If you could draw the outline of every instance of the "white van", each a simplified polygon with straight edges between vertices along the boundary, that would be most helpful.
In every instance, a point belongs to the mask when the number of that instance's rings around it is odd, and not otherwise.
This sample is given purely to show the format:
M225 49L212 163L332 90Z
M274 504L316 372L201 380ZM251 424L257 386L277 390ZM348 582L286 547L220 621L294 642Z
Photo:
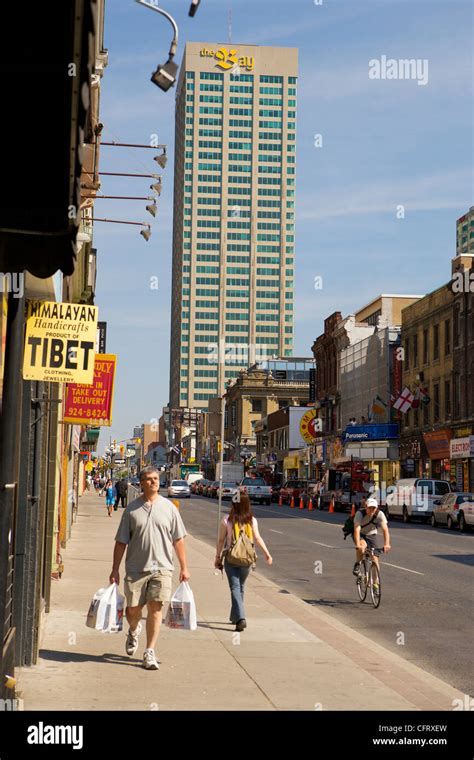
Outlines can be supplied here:
M203 479L204 475L202 472L189 472L186 479L189 486L190 486L195 482L200 480Z
M406 524L413 518L424 520L430 520L433 508L434 499L439 499L452 490L449 482L435 479L411 478L397 480L395 485L387 488L386 505L386 513L387 517L401 516Z

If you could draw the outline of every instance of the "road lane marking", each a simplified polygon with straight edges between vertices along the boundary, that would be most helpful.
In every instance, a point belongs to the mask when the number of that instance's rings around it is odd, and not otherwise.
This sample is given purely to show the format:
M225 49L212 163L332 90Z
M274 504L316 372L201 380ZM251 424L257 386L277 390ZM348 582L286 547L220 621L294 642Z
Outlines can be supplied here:
M269 529L270 532L273 532L283 535L285 534L281 531L276 530L272 529Z
M384 565L390 566L399 569L416 574L424 576L426 574L416 571L403 567L392 564L384 561L383 564Z
M312 543L328 548L335 549L336 547L325 544L320 542L314 541L312 541Z

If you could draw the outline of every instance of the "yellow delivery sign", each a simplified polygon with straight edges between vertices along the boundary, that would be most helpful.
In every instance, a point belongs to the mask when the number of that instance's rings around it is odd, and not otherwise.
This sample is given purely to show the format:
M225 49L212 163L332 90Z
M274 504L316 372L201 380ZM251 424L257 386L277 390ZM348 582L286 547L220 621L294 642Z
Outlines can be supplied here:
M89 305L38 301L32 301L28 303L23 370L24 380L39 380L57 382L92 384L94 375L94 361L98 314L98 307Z

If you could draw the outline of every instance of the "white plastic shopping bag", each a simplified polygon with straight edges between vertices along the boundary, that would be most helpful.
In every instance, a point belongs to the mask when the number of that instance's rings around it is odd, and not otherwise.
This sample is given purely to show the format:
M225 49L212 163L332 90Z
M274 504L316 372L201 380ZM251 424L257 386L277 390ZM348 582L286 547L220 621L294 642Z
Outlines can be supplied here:
M95 594L92 600L87 614L86 625L87 626L105 633L111 633L120 632L123 627L123 617L124 597L120 592L117 584L113 583L109 587L99 589Z
M182 582L175 592L170 602L164 624L173 629L194 630L197 628L197 617L194 596L188 582Z

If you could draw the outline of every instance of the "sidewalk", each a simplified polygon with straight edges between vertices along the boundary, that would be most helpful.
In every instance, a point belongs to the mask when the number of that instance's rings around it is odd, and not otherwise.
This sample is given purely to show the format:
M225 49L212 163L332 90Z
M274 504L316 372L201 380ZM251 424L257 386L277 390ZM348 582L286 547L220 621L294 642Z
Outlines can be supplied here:
M63 554L66 574L53 586L51 611L47 618L38 665L18 671L18 696L24 700L24 710L422 710L453 710L452 700L465 697L459 691L378 645L318 609L283 591L256 572L251 575L246 587L247 630L239 636L228 622L230 597L226 578L213 574L214 548L189 536L186 540L191 579L198 612L198 628L195 632L161 629L156 652L162 663L159 671L144 671L140 665L145 643L142 632L139 649L132 659L125 654L125 634L102 634L85 627L86 610L95 591L108 583L115 535L122 509L107 518L103 500L93 493L80 498L78 519L73 528L73 536ZM178 584L176 572L173 587Z

